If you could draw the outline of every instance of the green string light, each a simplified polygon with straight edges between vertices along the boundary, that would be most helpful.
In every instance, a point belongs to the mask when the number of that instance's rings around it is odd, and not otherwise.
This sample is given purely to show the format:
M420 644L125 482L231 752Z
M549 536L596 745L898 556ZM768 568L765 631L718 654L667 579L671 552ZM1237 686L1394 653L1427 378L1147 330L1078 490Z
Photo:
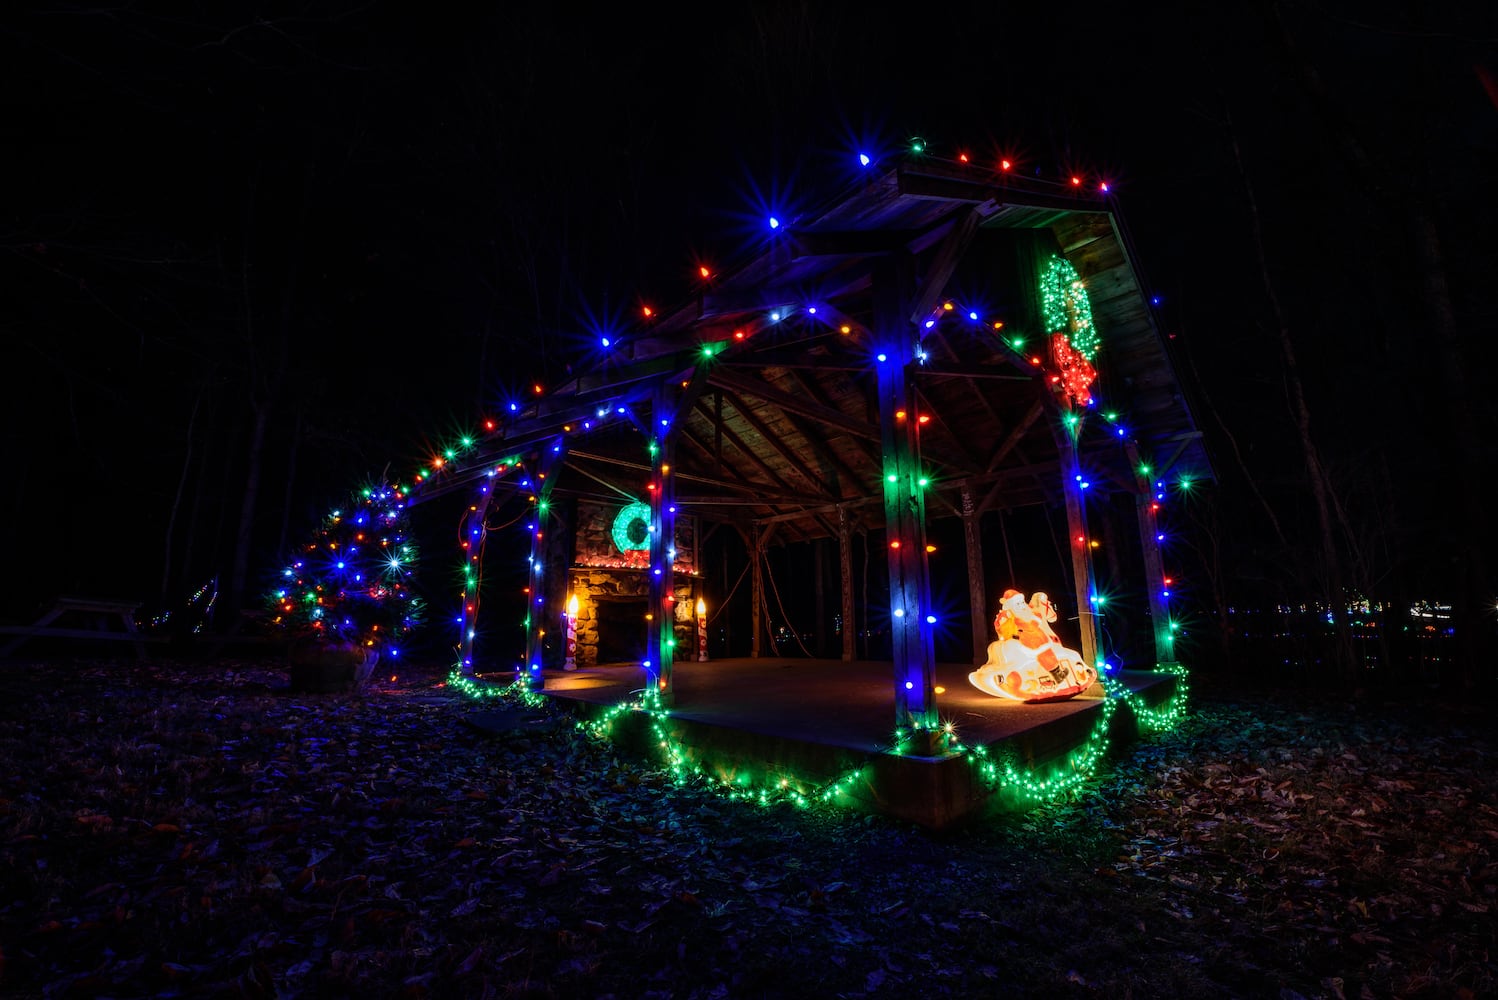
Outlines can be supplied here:
M651 506L643 502L636 501L622 507L613 522L611 530L612 538L616 547L621 552L634 551L645 551L649 549L649 528L652 516Z
M1099 341L1084 283L1071 263L1058 255L1053 255L1041 276L1040 283L1042 313L1047 333L1065 333L1071 347L1090 361L1098 349Z
M1064 763L1046 775L1019 766L1011 759L996 759L987 746L965 746L957 740L955 726L947 721L938 730L946 742L948 754L967 758L991 791L1010 791L1022 800L1043 805L1071 794L1093 778L1108 749L1110 725L1120 703L1130 707L1140 727L1152 731L1170 730L1184 717L1188 695L1188 673L1182 664L1160 666L1158 670L1177 679L1170 700L1155 708L1114 678L1103 678L1105 696L1098 721L1082 746L1068 755ZM651 734L675 785L703 784L730 800L765 806L783 802L803 809L818 803L834 803L850 795L867 770L867 765L856 766L819 785L784 776L757 783L751 775L724 776L693 762L681 742L673 737L665 723L671 717L655 692L647 691L641 699L617 703L595 719L578 721L575 728L596 741L609 741L616 722L634 712L648 717ZM454 668L447 683L470 697L514 699L533 709L548 703L546 697L518 682L505 686L484 685ZM903 755L910 747L914 732L897 728L887 752Z

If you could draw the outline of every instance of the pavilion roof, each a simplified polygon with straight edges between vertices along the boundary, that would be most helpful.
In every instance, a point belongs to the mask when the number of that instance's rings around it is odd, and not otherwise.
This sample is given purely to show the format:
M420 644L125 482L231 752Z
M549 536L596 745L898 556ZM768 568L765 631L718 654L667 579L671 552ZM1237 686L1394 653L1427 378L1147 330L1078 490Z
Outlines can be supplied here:
M871 173L815 211L785 221L751 256L705 279L699 293L614 345L606 358L518 411L464 467L480 471L498 455L566 439L566 467L553 488L606 498L642 495L648 475L649 400L662 383L681 389L688 403L676 420L675 470L678 507L709 520L774 523L787 541L833 534L839 505L868 512L870 523L882 523L882 462L871 330L881 283L898 274L908 315L921 456L934 488L930 517L958 510L957 489L966 485L982 510L1060 501L1056 424L1060 416L1043 358L1046 342L1037 304L1035 261L1055 252L1070 262L1085 283L1100 344L1094 363L1099 374L1079 439L1084 466L1101 489L1136 489L1134 461L1148 462L1157 476L1211 478L1210 461L1131 254L1126 232L1108 197L978 172L946 161L910 158Z

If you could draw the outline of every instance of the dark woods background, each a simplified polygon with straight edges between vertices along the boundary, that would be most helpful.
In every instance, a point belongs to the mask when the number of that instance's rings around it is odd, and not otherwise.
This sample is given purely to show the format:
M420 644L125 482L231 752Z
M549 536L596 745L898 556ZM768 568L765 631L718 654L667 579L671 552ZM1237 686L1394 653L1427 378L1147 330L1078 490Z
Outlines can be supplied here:
M1483 482L1493 463L1493 179L1498 176L1498 14L1475 5L1248 3L1183 14L1134 4L1091 15L1037 4L946 3L890 20L862 5L771 3L706 4L684 20L619 8L504 5L489 12L439 15L396 4L29 5L0 14L4 143L11 181L0 228L5 472L0 507L10 570L0 615L23 622L59 592L138 597L165 608L216 578L219 626L257 599L280 554L359 481L409 472L531 383L550 384L590 357L601 331L626 329L641 302L670 303L686 292L699 261L724 261L757 239L766 214L819 198L846 180L852 154L923 136L938 154L961 148L1056 177L1077 169L1112 179L1221 479L1172 511L1183 540L1168 556L1191 627L1192 664L1363 682L1371 648L1379 677L1469 685L1491 679L1497 589ZM1236 609L1329 604L1338 592L1406 608L1419 598L1454 607L1438 659L1409 647L1411 622L1387 615L1372 645L1353 620L1311 614L1280 644L1255 645ZM435 503L421 521L434 650L449 642L440 621L456 597L456 514Z

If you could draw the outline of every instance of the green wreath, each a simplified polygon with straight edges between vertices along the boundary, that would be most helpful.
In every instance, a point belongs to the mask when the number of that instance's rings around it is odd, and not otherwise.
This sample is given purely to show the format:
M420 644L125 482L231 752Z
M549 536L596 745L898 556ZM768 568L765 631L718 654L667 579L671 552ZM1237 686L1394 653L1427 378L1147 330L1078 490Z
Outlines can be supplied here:
M626 505L617 514L612 527L612 538L617 548L622 552L648 550L652 512L651 507L643 502L636 501Z

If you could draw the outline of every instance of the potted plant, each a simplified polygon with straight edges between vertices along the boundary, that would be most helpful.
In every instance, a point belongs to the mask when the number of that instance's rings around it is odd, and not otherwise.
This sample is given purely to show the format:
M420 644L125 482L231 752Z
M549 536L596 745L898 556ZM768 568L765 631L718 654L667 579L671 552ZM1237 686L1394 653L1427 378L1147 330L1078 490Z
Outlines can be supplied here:
M421 601L410 588L417 554L408 536L409 521L408 496L398 485L357 490L344 505L328 514L296 559L286 568L269 596L274 624L289 631L291 641L288 654L292 691L319 692L354 690L366 685L380 659L400 656L400 643L421 621Z

